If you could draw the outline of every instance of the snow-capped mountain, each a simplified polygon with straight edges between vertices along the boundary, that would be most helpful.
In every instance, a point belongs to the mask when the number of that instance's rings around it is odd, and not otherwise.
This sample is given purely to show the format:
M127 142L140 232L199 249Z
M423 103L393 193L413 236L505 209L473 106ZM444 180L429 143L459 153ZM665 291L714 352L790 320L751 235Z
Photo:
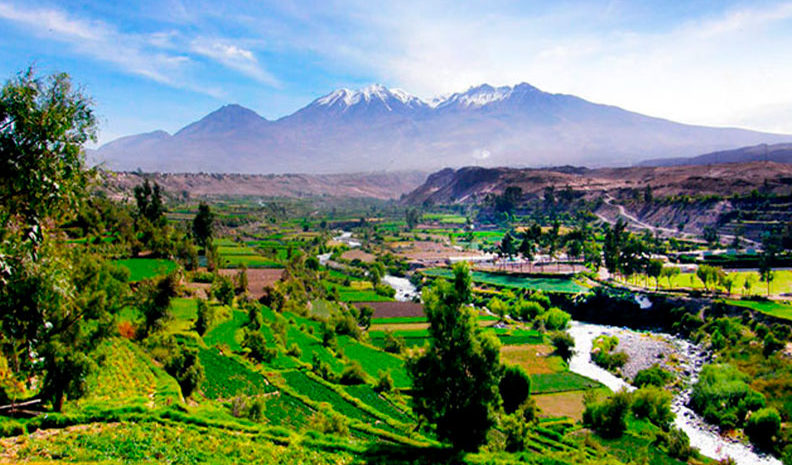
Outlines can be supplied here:
M102 146L93 156L110 168L122 170L197 172L281 173L286 172L329 173L412 169L427 170L475 164L489 166L543 166L569 164L591 166L628 165L652 158L686 156L741 146L763 143L792 142L792 136L762 133L732 128L714 128L685 125L630 112L617 107L597 104L569 95L547 93L525 83L512 86L495 87L485 84L464 91L425 101L402 90L372 85L359 90L339 89L319 98L292 114L271 122L240 105L227 105L171 135L161 131L122 138Z

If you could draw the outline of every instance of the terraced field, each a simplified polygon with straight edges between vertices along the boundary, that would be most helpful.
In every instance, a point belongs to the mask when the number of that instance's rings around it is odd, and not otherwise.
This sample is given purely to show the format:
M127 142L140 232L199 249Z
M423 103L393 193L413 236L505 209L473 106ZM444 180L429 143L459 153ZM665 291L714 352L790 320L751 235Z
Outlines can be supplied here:
M127 259L113 260L112 263L122 267L128 269L130 273L129 282L137 282L165 275L175 270L178 266L173 260L162 259L140 258L129 258Z
M199 358L204 368L205 378L199 387L205 396L210 399L230 399L237 395L255 396L275 391L275 389L263 375L254 371L243 363L233 357L225 356L216 348L199 350Z
M535 290L554 293L579 293L588 291L588 288L578 283L571 278L541 277L535 277L519 275L473 271L471 274L473 282L503 287ZM448 278L452 278L452 273L450 269L442 268L436 268L423 271L422 273L428 276Z

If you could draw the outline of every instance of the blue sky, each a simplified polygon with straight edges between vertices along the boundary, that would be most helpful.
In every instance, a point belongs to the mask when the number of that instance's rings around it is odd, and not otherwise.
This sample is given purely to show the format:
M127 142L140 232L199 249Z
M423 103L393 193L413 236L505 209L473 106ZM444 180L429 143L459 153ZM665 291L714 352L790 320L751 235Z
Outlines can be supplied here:
M271 119L284 116L338 87L358 88L376 82L427 98L486 82L496 85L528 82L546 91L574 94L588 99L683 122L792 133L792 2L683 1L535 2L499 1L251 1L213 1L149 0L135 2L0 0L0 74L6 78L32 64L41 72L67 71L94 98L101 123L100 141L105 142L119 136L158 129L173 131L226 103L240 103Z

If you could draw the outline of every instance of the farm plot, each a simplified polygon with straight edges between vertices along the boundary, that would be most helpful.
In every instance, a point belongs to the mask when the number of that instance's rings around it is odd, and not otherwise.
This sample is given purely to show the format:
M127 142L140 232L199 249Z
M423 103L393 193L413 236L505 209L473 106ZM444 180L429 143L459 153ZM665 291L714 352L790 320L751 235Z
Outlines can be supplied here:
M350 418L364 422L371 425L379 419L362 410L342 397L342 396L328 387L312 379L300 371L293 370L282 372L281 374L290 387L300 394L307 397L316 402L325 402L331 405L334 410L341 414Z
M230 318L218 324L208 331L204 337L204 341L208 346L223 345L227 346L231 351L237 351L241 349L241 341L240 330L247 320L247 316L244 312L234 310L231 314Z
M501 359L505 364L517 365L521 367L529 374L547 374L560 372L564 370L564 366L563 361L560 357L552 355L554 349L551 346L542 344L527 344L523 345L503 345L501 348Z
M578 293L585 292L589 289L570 278L556 277L542 277L472 271L471 275L473 282L477 283L503 287L536 290L554 293ZM454 277L452 271L446 268L435 268L423 271L423 274L428 276L448 278Z
M400 388L408 387L412 384L405 368L404 360L391 354L382 351L362 344L348 336L341 336L338 341L339 345L342 349L345 356L361 364L362 368L372 379L376 379L379 371L386 371L390 372L395 387Z
M419 317L425 319L422 304L411 302L371 302L364 301L353 304L359 308L365 305L372 307L374 311L373 319L388 318L399 318L410 317L415 318Z
M334 288L338 293L339 300L343 302L384 302L393 301L394 299L390 297L378 294L372 289L364 289L353 287L352 285L346 286L339 284L326 281L323 281L323 284L330 293Z
M255 372L236 359L222 355L217 348L199 350L199 358L205 370L205 378L200 387L206 397L210 399L229 399L240 394L251 396L276 391L264 376Z
M407 414L398 409L374 391L372 387L367 385L358 385L354 386L347 386L343 388L347 393L363 402L378 411L402 423L408 423L412 420Z
M299 430L306 426L310 418L314 411L299 399L289 394L282 391L277 392L267 396L264 403L265 407L263 416L270 425L290 427Z
M137 258L129 258L111 261L116 265L128 269L130 273L129 282L138 282L144 280L166 275L175 270L178 266L175 262L165 259Z
M88 394L82 401L83 405L111 406L125 406L140 405L154 407L158 381L157 377L134 349L131 343L124 339L117 338L106 342L97 349L96 355L104 358L98 370L93 371L87 380Z
M531 375L532 385L531 390L533 394L544 394L561 392L585 390L602 387L600 383L573 372L566 371L566 372Z
M275 268L257 267L248 269L246 273L248 281L248 292L253 298L258 299L264 295L264 290L265 286L272 286L277 282L282 279L284 272L284 268ZM238 269L221 269L218 273L228 276L234 276L238 273Z
M287 346L295 343L299 346L301 354L299 358L303 363L311 364L315 355L320 360L328 364L332 371L340 374L344 367L340 360L331 353L322 345L321 341L304 333L292 325L288 328L287 337Z
M748 308L774 317L788 320L792 320L792 303L786 301L782 302L776 301L764 301L736 300L731 299L726 300L727 304Z

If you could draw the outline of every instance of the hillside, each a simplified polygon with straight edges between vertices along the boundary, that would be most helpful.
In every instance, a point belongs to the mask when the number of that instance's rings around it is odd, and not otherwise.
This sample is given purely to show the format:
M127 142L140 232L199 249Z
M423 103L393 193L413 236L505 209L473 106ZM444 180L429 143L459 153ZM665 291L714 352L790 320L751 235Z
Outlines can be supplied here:
M468 167L457 170L447 169L431 174L422 186L402 197L401 202L407 205L486 204L487 194L501 194L510 186L521 187L523 195L521 202L525 213L546 207L542 203L545 188L553 187L557 194L568 187L572 204L610 222L621 216L628 218L634 228L669 233L681 232L699 234L708 226L715 226L725 235L737 234L758 240L767 228L792 221L788 197L792 188L792 165L768 162L752 162L714 165L658 167L603 168L592 170L567 167L555 169L528 169ZM651 198L646 198L647 187L651 193Z
M193 196L212 196L216 197L241 196L270 197L296 197L319 196L388 199L395 198L416 188L425 180L426 174L415 171L393 172L322 175L288 174L278 175L257 175L192 173L169 174L156 173L150 174L123 172L119 173L103 172L103 183L106 189L118 196L131 192L134 187L142 182L144 176L157 183L167 192L174 194L188 193Z
M681 124L628 111L617 107L593 103L574 96L548 93L524 83L515 86L493 87L486 84L444 97L425 101L401 90L375 85L356 91L339 89L317 99L290 115L271 121L240 105L227 105L172 134L160 131L125 137L108 143L91 153L91 158L111 169L126 171L245 173L343 173L352 171L431 170L472 165L530 167L571 164L593 167L626 165L660 157L683 157L750 144L792 142L792 136L762 133L732 128L713 128Z
M727 163L742 163L754 161L767 161L781 163L792 163L792 144L762 144L754 146L744 147L731 150L718 151L693 157L654 159L641 162L639 166L668 166L691 165L701 165Z

